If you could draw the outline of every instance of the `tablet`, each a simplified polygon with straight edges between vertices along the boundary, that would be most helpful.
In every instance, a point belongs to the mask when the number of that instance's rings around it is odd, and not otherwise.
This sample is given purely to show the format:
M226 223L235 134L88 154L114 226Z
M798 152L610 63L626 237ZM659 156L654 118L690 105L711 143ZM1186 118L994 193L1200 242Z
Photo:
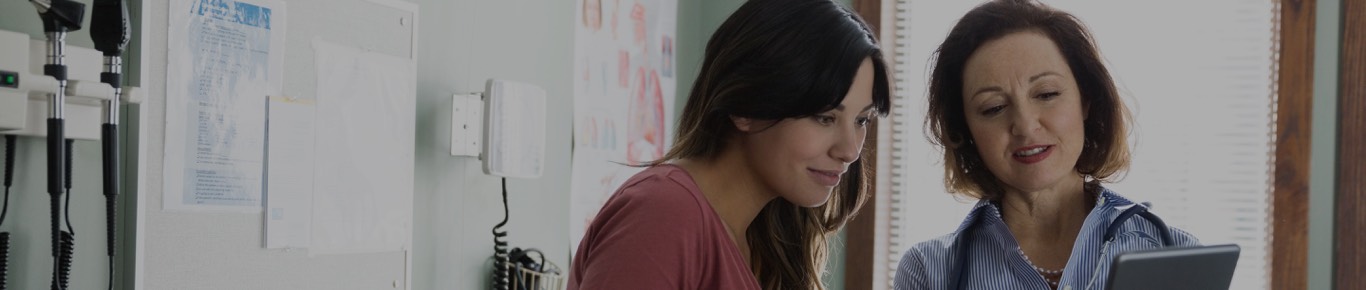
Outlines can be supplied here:
M1110 271L1110 276L1106 289L1113 290L1161 289L1166 290L1191 290L1228 289L1241 249L1235 244L1222 245L1185 247L1173 247L1124 253L1116 257Z

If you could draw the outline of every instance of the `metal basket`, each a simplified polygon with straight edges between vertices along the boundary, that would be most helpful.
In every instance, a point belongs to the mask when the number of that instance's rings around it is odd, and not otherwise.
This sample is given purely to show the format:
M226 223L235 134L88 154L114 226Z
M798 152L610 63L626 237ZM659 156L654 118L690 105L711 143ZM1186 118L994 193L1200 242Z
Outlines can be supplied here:
M558 290L565 289L566 277L557 273L549 272L543 272L523 267L520 265L509 265L510 290ZM555 269L559 269L557 265L547 262L547 268Z

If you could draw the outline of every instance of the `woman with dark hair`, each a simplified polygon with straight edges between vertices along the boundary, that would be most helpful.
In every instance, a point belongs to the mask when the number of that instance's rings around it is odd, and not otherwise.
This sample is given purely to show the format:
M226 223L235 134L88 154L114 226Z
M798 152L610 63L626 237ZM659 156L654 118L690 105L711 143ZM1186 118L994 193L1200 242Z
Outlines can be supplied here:
M1095 289L1105 286L1110 263L1117 254L1128 251L1197 244L1196 238L1178 229L1168 227L1143 205L1137 204L1100 185L1128 168L1127 128L1130 120L1126 109L1087 29L1074 16L1030 0L996 0L977 6L960 19L937 50L929 84L929 103L926 123L932 141L944 150L945 185L950 192L979 200L954 233L917 244L904 254L895 277L895 289Z
M890 88L885 64L877 42L868 25L852 11L829 0L748 0L721 25L708 42L702 67L681 116L675 144L662 158L626 182L607 202L589 226L572 263L569 289L820 289L828 238L845 224L867 198L862 150L869 123L888 113Z

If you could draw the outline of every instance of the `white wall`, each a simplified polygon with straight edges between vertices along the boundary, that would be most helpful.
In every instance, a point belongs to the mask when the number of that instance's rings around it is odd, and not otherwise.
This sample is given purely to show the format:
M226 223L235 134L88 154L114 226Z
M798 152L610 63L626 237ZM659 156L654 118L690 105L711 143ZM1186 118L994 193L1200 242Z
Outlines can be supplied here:
M163 189L163 164L166 111L167 36L169 1L148 2L147 16L141 19L146 26L146 91L148 98L141 111L146 141L141 146L144 151L141 199L144 234L140 238L141 289L406 289L409 259L403 252L308 256L307 251L263 250L264 223L261 213L181 212L163 210L163 195L182 193L181 189ZM345 45L364 46L376 52L403 57L409 57L408 29L401 24L400 17L411 16L369 1L357 0L287 0L284 94L308 99L315 96L312 85L315 80L311 42L314 37ZM371 25L360 29L352 26Z
M449 150L451 94L482 91L486 80L492 77L538 84L547 91L546 162L543 176L538 179L508 179L510 221L506 228L511 246L538 248L554 263L567 270L569 265L568 232L572 105L573 1L559 0L461 1L427 0L418 2L422 14L419 22L417 131L415 205L413 289L488 289L494 245L490 231L503 217L499 178L484 175L477 159L450 157Z

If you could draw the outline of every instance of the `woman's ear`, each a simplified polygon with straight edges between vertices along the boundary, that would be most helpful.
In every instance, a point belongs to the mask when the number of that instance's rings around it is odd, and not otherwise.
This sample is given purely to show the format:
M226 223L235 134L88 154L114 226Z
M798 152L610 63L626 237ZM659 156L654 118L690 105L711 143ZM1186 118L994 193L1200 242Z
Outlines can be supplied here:
M1088 100L1083 99L1082 103L1082 107L1083 121L1085 121L1089 119L1089 115L1091 106L1091 102Z
M730 118L738 131L746 133L751 133L755 126L755 120L751 118L739 117L732 115Z

